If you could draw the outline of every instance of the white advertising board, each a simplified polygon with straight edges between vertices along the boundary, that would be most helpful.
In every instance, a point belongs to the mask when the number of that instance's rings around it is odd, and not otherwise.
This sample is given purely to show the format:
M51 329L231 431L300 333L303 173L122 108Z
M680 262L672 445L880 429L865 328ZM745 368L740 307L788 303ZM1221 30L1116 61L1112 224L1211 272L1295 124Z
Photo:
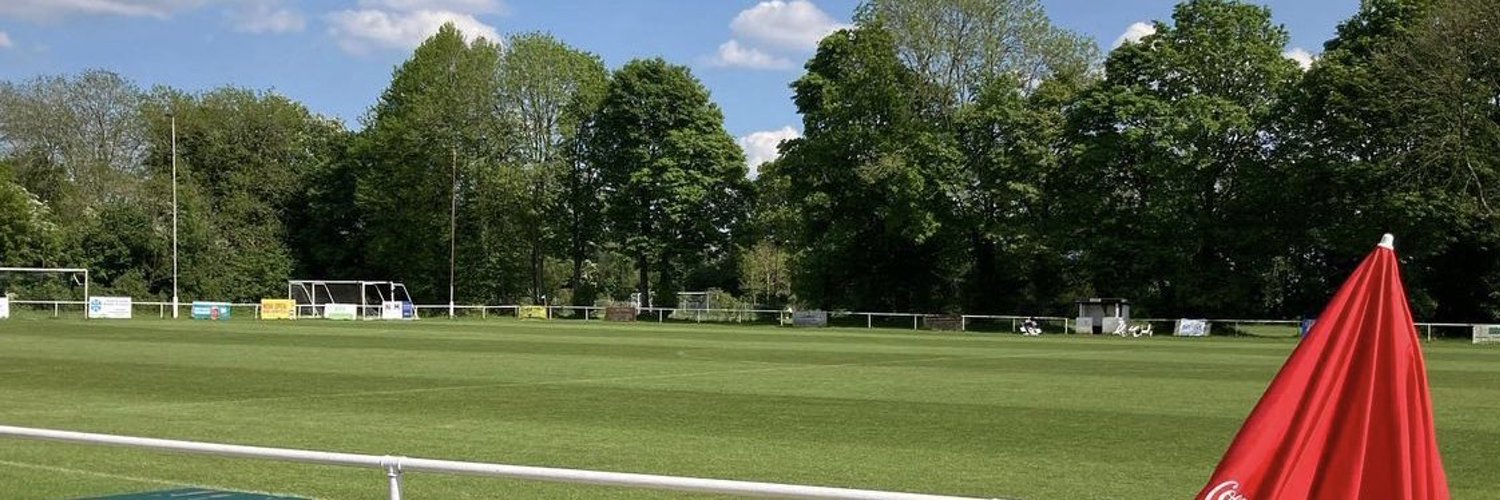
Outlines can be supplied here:
M1208 320L1181 319L1177 322L1175 336L1198 337L1205 337L1209 335L1210 327Z
M96 296L89 297L87 317L91 319L130 319L132 315L132 299L128 297L107 297Z
M1472 328L1473 333L1472 342L1475 344L1500 342L1500 325L1474 325Z
M795 311L793 314L793 325L796 327L827 327L828 317L826 311L818 310L805 310L803 311Z
M353 320L357 318L358 314L358 307L354 304L328 304L324 306L324 318L334 320Z
M381 320L409 320L413 319L413 307L410 302L402 301L382 301L381 316Z

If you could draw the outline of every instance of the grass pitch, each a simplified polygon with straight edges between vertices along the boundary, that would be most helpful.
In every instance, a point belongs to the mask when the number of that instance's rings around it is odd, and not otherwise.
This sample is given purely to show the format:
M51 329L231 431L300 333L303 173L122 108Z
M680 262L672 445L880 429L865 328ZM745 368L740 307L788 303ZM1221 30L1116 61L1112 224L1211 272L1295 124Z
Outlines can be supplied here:
M394 323L121 321L0 320L0 424L307 449L1025 499L1190 498L1205 480L1240 424L1295 343L1289 339L1145 339L955 335L889 330L797 330L761 327L515 321ZM196 486L329 498L380 498L385 492L380 471L175 455L101 447L0 439L0 498L60 498ZM1500 498L1493 472L1500 444L1500 349L1451 341L1425 345L1442 449L1455 498ZM410 473L405 489L410 498L668 498L681 494Z

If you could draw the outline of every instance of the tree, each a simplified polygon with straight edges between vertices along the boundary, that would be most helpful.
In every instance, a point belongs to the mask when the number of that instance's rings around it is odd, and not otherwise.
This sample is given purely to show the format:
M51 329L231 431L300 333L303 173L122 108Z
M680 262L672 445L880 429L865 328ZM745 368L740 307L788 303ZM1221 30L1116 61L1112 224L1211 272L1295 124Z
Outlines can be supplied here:
M93 279L100 289L111 289L119 279L129 281L142 296L161 290L161 280L148 290L148 284L170 275L159 250L170 242L158 230L157 215L169 213L156 208L161 197L155 197L145 163L148 149L147 120L142 109L146 96L134 83L109 71L91 70L75 76L42 76L20 84L0 84L0 151L19 190L11 190L12 201L30 197L41 205L29 204L27 228L38 229L36 216L47 212L56 223L56 250L49 256L39 253L34 245L47 239L40 233L29 232L42 240L28 238L31 257L49 259L56 265L94 269Z
M1068 234L1059 234L1083 279L1099 294L1134 298L1153 314L1226 314L1259 301L1255 277L1264 265L1261 238L1255 238L1264 187L1257 184L1273 143L1269 125L1279 99L1300 73L1293 62L1281 56L1289 35L1272 21L1268 8L1227 0L1190 0L1175 7L1172 24L1156 22L1156 33L1114 50L1106 64L1106 80L1083 95L1070 114L1068 140L1076 149L1051 188Z
M951 196L958 210L955 225L966 229L971 264L964 277L964 307L969 312L1013 312L1023 310L1045 310L1063 296L1066 288L1057 247L1046 237L1052 228L1047 205L1047 181L1058 173L1067 108L1090 82L1084 75L1060 74L1045 81L1027 95L1016 81L998 77L982 88L974 102L961 108L953 121L954 133L964 160L959 190Z
M1500 280L1500 271L1493 266L1500 241L1491 204L1495 191L1495 14L1492 4L1459 0L1371 0L1338 28L1337 37L1325 44L1325 51L1289 100L1280 164L1287 165L1281 184L1289 199L1298 200L1297 231L1288 231L1288 256L1283 287L1289 303L1311 314L1327 290L1366 253L1372 235L1390 231L1398 235L1414 307L1419 316L1485 321L1500 316L1500 308L1487 290Z
M89 208L103 202L132 201L138 196L146 145L144 121L140 113L144 95L133 83L111 72L92 69L75 77L43 76L20 85L8 84L0 88L0 151L10 157L16 182L52 206L63 220L79 220Z
M956 227L946 222L956 219L948 193L957 192L959 155L949 135L935 129L922 104L923 82L920 75L901 64L892 35L881 28L866 26L834 33L823 39L804 76L793 84L795 102L803 118L805 137L784 142L782 158L757 181L771 184L784 176L792 214L796 214L794 289L798 299L813 307L879 310L930 310L955 306L963 262Z
M367 128L356 141L355 153L360 163L356 199L364 224L368 273L408 282L415 298L431 301L447 297L444 285L463 280L464 286L455 288L472 300L493 300L515 297L527 283L517 218L523 185L517 170L503 166L512 138L500 113L500 47L481 38L469 43L450 22L428 39L395 71L391 83L369 114ZM450 259L457 259L453 268L464 274L450 277ZM457 230L450 232L450 217L457 220Z
M567 247L567 234L559 234L553 221L558 210L569 208L572 198L566 190L584 183L568 166L567 146L576 140L582 124L607 84L609 73L598 56L572 48L547 34L531 33L509 37L501 64L500 86L502 113L515 121L518 140L513 160L522 171L527 185L521 226L525 235L531 282L530 292L534 300L547 292L543 270L549 247L558 244ZM576 280L581 267L581 258L575 258L573 279Z
M24 188L11 181L9 167L0 161L0 213L9 214L0 219L0 266L27 267L47 267L60 265L57 261L61 248L59 231L48 206Z
M933 84L930 104L952 107L972 101L991 80L1019 81L1028 88L1056 74L1082 74L1092 68L1098 57L1098 48L1090 37L1062 29L1052 24L1039 0L866 0L856 9L855 20L860 26L878 26L890 32L903 64Z
M791 277L788 265L789 256L783 249L768 241L760 241L744 252L744 257L741 264L741 281L740 288L749 295L752 304L771 306L777 306L786 302L791 296Z
M159 88L143 108L152 141L147 163L153 181L147 188L163 195L154 198L162 225L170 224L170 191L172 142L169 110L176 118L178 177L183 246L181 267L182 292L191 297L211 297L221 300L250 301L281 293L295 266L292 235L286 224L301 212L307 175L331 160L333 142L343 134L342 124L316 115L282 95L223 86L196 96Z
M685 67L671 65L660 59L631 61L613 74L608 90L586 131L588 160L600 174L601 195L615 244L637 261L638 289L645 298L653 291L651 276L656 273L655 290L660 301L671 304L680 279L718 255L730 252L733 234L746 215L747 169L743 153L723 127L723 115L706 90Z

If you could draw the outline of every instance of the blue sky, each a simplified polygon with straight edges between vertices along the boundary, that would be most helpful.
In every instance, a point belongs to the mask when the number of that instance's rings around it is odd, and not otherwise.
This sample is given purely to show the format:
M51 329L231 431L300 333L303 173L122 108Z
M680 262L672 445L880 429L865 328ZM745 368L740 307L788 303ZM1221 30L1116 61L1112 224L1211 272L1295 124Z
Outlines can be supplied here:
M21 80L43 74L71 73L90 68L115 70L147 88L158 83L195 91L226 84L277 91L304 103L314 111L340 118L354 128L388 82L393 68L408 56L412 47L444 21L452 21L470 33L500 34L546 30L577 47L599 54L612 68L636 57L659 57L691 67L725 111L727 129L741 140L753 162L773 152L775 143L801 129L788 89L819 36L847 22L859 0L107 0L0 0L0 80ZM1106 51L1126 32L1139 32L1141 22L1169 18L1175 0L1041 0L1055 24L1093 36ZM1337 24L1357 11L1358 0L1265 0L1277 20L1292 34L1291 48L1316 55Z

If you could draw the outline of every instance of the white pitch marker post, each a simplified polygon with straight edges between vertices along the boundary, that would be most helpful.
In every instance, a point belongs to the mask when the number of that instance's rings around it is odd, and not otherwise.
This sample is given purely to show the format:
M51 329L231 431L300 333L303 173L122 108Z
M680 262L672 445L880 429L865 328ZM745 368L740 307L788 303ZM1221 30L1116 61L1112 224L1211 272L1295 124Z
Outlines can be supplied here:
M7 426L0 426L0 437L114 446L162 451L236 458L251 458L328 465L382 469L388 479L390 500L400 500L403 474L408 471L534 480L565 483L610 486L772 498L866 500L963 500L971 497L960 497L771 483L613 472L453 461L274 448L136 437Z

